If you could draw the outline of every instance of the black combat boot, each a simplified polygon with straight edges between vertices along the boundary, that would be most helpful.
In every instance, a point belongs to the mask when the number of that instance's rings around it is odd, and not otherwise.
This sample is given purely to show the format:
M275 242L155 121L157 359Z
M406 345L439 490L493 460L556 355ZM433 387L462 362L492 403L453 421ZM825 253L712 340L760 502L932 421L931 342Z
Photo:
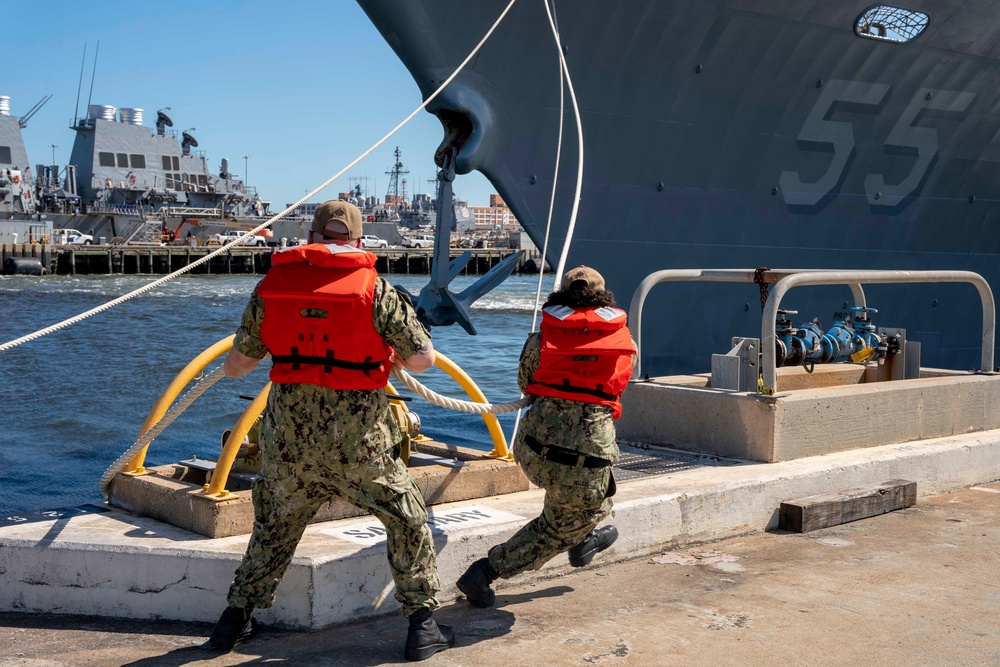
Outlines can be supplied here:
M406 659L413 661L425 660L433 655L454 645L455 639L454 634L450 626L436 624L431 615L431 611L426 608L421 608L409 616L409 626L404 655Z
M252 608L246 609L230 606L222 614L209 639L201 647L208 650L229 651L238 643L254 637L258 631L257 621L252 617Z
M500 576L490 564L488 558L483 558L474 562L458 580L457 585L459 589L473 605L482 608L492 607L495 602L495 594L489 585Z
M618 537L618 530L613 526L606 526L590 532L579 544L571 548L568 552L570 564L575 567L582 567L588 565L596 554L610 547Z

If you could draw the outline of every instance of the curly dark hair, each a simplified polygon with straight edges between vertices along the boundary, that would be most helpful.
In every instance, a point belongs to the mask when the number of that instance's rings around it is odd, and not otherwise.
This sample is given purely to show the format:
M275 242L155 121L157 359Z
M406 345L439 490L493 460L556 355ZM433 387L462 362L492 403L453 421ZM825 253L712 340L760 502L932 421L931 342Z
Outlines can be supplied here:
M615 306L614 294L608 290L596 290L588 288L581 289L561 290L550 293L543 307L558 305L574 308L581 308Z

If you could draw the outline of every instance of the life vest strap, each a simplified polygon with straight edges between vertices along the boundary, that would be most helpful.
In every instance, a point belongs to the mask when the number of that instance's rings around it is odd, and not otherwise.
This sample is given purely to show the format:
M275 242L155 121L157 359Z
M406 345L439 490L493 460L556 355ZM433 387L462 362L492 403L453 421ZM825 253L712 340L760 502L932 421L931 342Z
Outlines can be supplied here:
M602 391L599 389L592 389L570 385L567 379L561 384L555 384L538 382L534 383L536 384L565 392L584 394L594 396L606 400L617 401L619 396Z
M301 364L321 365L328 374L334 367L365 372L366 373L379 369L383 362L379 361L372 361L370 356L363 362L354 362L336 358L332 350L328 350L325 356L315 356L299 355L293 346L291 355L280 355L272 356L273 364L291 364L294 370L298 370Z

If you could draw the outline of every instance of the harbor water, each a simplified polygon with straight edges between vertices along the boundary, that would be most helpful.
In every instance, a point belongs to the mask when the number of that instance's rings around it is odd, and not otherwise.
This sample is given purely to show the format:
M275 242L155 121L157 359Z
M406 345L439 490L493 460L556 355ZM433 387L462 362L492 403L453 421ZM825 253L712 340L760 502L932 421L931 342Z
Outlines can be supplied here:
M235 331L247 298L260 276L184 276L107 311L0 354L0 514L66 507L101 501L98 482L106 469L134 443L145 417L174 376L201 351ZM434 328L434 345L465 370L493 403L517 400L517 361L525 336L530 332L538 276L513 276L472 306L472 320L479 334L473 337L457 326ZM153 281L151 276L0 276L0 342L7 342L96 307ZM267 381L267 364L241 379L222 379L197 400L151 444L145 465L164 465L193 457L216 459L223 430L231 428L248 403L241 395L256 395ZM444 410L415 397L409 408L419 414L424 434L441 442L484 450L491 449L491 439L481 416ZM457 383L436 367L419 376L421 382L438 393L466 400ZM418 294L427 276L389 276L391 282ZM516 418L514 413L498 417L509 442ZM477 278L460 276L452 284L453 292L462 290ZM544 276L542 298L552 289L552 276ZM411 394L397 382L393 383L402 394Z

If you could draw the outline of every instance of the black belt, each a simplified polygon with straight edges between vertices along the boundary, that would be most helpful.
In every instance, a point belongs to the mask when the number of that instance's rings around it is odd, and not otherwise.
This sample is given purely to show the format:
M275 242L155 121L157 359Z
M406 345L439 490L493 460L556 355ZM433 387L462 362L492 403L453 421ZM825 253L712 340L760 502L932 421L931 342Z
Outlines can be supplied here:
M588 456L566 449L542 443L532 436L527 435L524 440L525 444L543 459L565 465L576 466L582 461L582 466L586 468L604 468L612 465L612 461L596 457Z
M548 383L536 383L540 385L568 393L578 393L592 396L606 400L617 401L620 395L607 393L601 390L601 388L595 389L591 389L582 387L578 387L570 385L568 380L564 380L562 384Z

